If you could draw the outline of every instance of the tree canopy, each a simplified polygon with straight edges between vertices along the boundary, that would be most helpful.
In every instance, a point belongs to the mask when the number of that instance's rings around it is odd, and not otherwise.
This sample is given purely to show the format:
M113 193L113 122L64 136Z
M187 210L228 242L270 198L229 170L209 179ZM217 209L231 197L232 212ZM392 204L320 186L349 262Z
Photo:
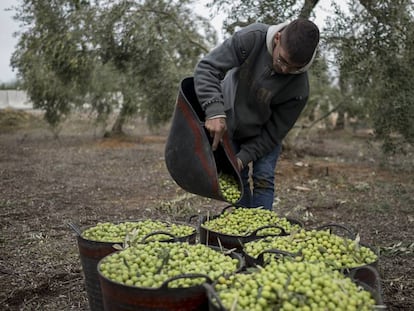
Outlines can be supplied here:
M35 107L45 110L47 121L55 128L73 110L87 103L98 113L99 118L103 119L115 109L119 109L118 119L112 131L121 132L123 124L130 115L138 114L145 118L151 127L155 127L170 118L173 108L178 83L183 76L191 74L193 68L200 55L210 49L216 41L216 34L207 20L194 14L190 8L191 0L167 1L162 0L128 1L121 1L23 0L15 18L21 22L23 28L17 48L12 57L12 64L17 71Z
M395 151L406 142L412 145L414 140L414 90L411 86L414 82L414 69L412 65L414 56L414 39L413 35L414 5L410 0L386 1L367 1L351 2L348 7L349 11L346 15L337 8L338 16L334 19L330 18L327 29L327 45L336 56L336 63L340 70L341 86L348 101L349 111L363 118L373 126L378 137L384 140L384 146L386 151Z

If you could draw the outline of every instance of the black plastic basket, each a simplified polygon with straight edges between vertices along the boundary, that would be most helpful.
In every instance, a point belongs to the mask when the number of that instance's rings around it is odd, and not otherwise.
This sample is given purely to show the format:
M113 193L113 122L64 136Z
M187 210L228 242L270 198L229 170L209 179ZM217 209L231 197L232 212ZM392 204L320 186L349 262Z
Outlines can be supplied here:
M205 117L196 95L194 87L194 81L193 77L187 77L181 82L170 129L165 148L165 159L167 168L170 174L176 183L185 190L191 193L210 198L231 203L227 201L220 189L219 182L219 174L226 174L232 176L237 183L242 197L243 193L243 186L237 166L237 162L231 142L226 132L216 151L213 152L211 146L211 139L204 126Z
M84 274L85 286L91 311L100 311L104 310L101 286L99 280L99 275L97 269L98 264L101 259L117 251L114 245L123 243L113 242L104 242L89 240L82 237L82 232L88 228L93 227L92 225L81 229L76 225L72 223L69 223L70 227L76 232L77 243L82 267ZM165 242L172 242L170 241L196 243L197 231L194 227L194 232L189 235L181 237L173 237L170 233L161 231L154 232L143 238L142 242L145 243L147 238L157 234L161 234L170 236L170 239L165 240ZM133 222L135 221L127 220ZM121 221L116 223L121 223Z
M374 309L375 311L386 310L383 299L382 295L381 282L380 276L378 272L374 267L368 266L364 266L353 270L353 273L348 275L355 283L370 293L376 304ZM218 295L214 289L214 284L205 283L204 286L207 292L209 311L231 311L223 306L221 301ZM251 273L249 272L243 272L246 273Z
M151 288L130 286L113 281L101 274L98 267L99 279L102 290L104 309L106 311L142 311L146 310L169 311L199 311L208 310L208 300L205 288L202 284L184 288L172 288L168 287L169 283L175 280L183 278L205 278L207 284L211 284L212 280L207 276L203 274L192 273L173 277L167 280L158 288ZM237 259L239 263L238 269L234 272L240 272L244 267L244 261L240 254L233 252L228 252L228 256ZM228 251L215 247L210 247L217 251Z
M265 264L264 255L268 254L272 254L277 257L284 256L290 256L292 257L301 256L300 252L296 254L288 252L278 249L268 249L263 251L256 257L251 256L242 249L241 253L245 259L246 267L262 266ZM332 234L335 230L335 234L352 239L354 239L356 235L352 230L347 227L343 225L337 224L328 224L317 227L316 230L329 230ZM364 243L360 243L361 246L368 248L376 254L378 260L363 265L354 267L342 268L341 270L345 275L349 275L353 273L353 271L366 267L377 268L379 255L378 251L373 247Z
M232 206L227 206L222 210L220 214L215 215L207 217L208 216L203 216L200 223L199 227L200 243L207 245L222 246L228 249L235 249L239 252L241 252L245 243L260 239L264 237L270 235L265 235L261 234L261 230L269 228L278 228L282 232L277 236L285 236L289 234L289 232L287 232L281 227L277 224L273 224L260 227L256 228L253 232L249 234L244 236L225 234L217 231L211 230L202 226L206 221L211 220L217 218L226 211L230 208L237 208ZM294 218L286 217L287 221L293 224L298 225L303 228L304 224L300 221Z

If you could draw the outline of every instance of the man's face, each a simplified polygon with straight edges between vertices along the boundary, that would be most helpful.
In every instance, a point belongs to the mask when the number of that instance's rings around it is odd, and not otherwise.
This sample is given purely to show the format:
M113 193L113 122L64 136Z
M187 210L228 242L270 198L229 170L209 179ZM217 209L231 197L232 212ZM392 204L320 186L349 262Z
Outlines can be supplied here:
M275 36L274 41L274 46L272 58L273 58L273 68L276 73L283 74L288 74L294 72L295 72L304 66L306 64L296 64L290 61L290 57L286 51L282 46L281 40L282 34L282 32L278 32Z

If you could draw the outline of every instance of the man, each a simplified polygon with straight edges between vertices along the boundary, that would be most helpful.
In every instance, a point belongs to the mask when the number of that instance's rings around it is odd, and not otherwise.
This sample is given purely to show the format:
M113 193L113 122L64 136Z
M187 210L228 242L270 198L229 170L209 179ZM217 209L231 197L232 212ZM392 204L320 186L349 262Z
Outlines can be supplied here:
M266 209L272 209L274 197L274 174L283 139L295 123L304 107L309 95L309 88L307 70L314 59L319 39L319 30L315 24L305 19L298 19L293 21L271 26L259 23L252 24L236 32L230 37L200 60L195 69L194 78L196 94L206 116L205 127L213 138L212 149L216 149L224 133L228 131L235 147L238 164L244 187L244 195L239 204L245 207L262 207ZM249 184L249 163L252 163L252 173L253 186L251 191Z

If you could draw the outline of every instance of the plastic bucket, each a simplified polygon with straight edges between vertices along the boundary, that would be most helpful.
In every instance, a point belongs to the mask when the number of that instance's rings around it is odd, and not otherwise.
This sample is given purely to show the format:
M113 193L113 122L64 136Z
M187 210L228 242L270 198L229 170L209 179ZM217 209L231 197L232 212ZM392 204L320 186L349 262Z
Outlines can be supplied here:
M105 311L142 311L146 310L169 311L199 311L208 310L208 300L206 290L203 284L184 288L171 288L167 285L172 281L181 278L195 278L206 277L206 283L212 283L211 279L207 276L202 274L190 274L173 277L164 282L159 288L150 288L130 286L113 281L104 276L99 270L98 265L98 272L103 298ZM239 260L239 266L236 272L240 272L244 267L244 259L238 254L233 252L228 255ZM219 252L219 248L211 247Z
M212 152L210 137L204 127L205 116L199 103L194 88L194 80L191 76L182 80L179 91L172 120L170 131L166 142L165 153L166 166L171 176L178 185L185 190L191 193L218 200L228 202L224 197L219 186L219 174L224 173L234 177L243 195L243 185L237 167L237 162L231 142L227 134L225 134L216 151Z
M276 224L265 226L260 227L256 228L253 232L247 235L243 236L234 235L226 234L216 231L208 229L201 225L207 221L214 219L218 217L227 210L231 205L222 210L220 214L214 215L209 217L205 216L202 218L201 223L199 227L200 243L207 245L220 246L229 249L235 249L239 252L241 252L245 243L253 241L265 237L259 233L260 231L266 228L279 228L281 231L280 236L285 236L289 234L282 228ZM304 224L300 221L289 217L285 218L292 224L298 225L303 228Z
M248 254L242 248L241 252L244 258L245 258L246 266L247 267L263 266L265 264L264 255L268 254L272 254L277 257L284 256L289 256L294 257L300 255L287 252L283 250L277 249L270 249L262 251L256 258ZM347 238L354 239L356 235L347 227L342 225L336 224L328 224L317 227L316 230L324 230L329 229L330 232ZM354 275L355 271L359 270L366 271L361 268L369 267L366 269L372 268L376 269L378 265L378 261L379 255L378 251L371 246L364 243L360 243L361 246L368 248L377 255L377 260L364 265L346 268L342 268L341 271L346 275ZM358 279L366 283L371 284L372 282L371 278L372 274L360 272L358 275Z
M376 305L374 310L385 310L386 308L383 301L381 285L381 280L378 271L374 268L370 266L365 266L354 270L354 272L348 276L357 284L369 292L375 301ZM223 306L219 297L214 288L211 284L205 284L204 286L206 289L208 300L209 307L209 311L231 311Z
M92 241L85 239L78 234L77 240L81 262L85 279L85 285L91 311L100 311L104 310L102 294L97 267L100 260L106 256L116 251L117 250L113 247L114 243Z
M106 256L117 251L114 247L115 244L120 244L122 243L110 242L104 242L89 240L81 237L82 231L88 228L80 229L78 228L74 230L77 232L77 241L82 268L84 273L85 283L85 287L87 294L91 311L100 311L104 310L103 300L101 286L99 280L99 274L97 269L99 261ZM190 235L169 240L167 241L176 241L194 243L196 242L197 231L194 228L194 233ZM144 240L151 235L162 233L161 231L147 235L148 236L142 240ZM75 225L71 224L73 229Z

